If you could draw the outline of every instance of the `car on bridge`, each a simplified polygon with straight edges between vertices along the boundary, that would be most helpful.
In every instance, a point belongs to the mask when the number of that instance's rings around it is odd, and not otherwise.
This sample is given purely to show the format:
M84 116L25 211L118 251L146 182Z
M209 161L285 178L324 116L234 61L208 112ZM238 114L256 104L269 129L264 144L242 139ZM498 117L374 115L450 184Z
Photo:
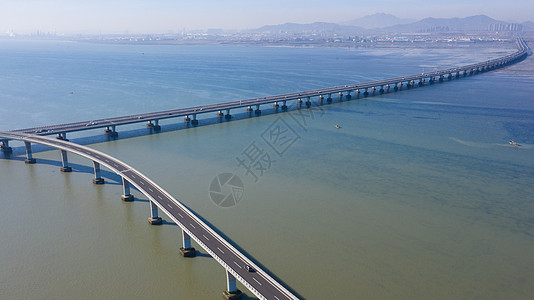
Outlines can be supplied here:
M249 272L254 272L256 271L253 267L249 265L245 265L245 269Z

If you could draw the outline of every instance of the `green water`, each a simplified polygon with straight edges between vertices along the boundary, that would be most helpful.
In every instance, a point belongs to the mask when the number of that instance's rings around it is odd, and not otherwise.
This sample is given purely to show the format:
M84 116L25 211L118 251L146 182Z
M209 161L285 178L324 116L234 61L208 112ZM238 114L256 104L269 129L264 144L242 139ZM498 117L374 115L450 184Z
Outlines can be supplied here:
M88 145L124 161L140 171L207 220L305 299L529 299L534 293L534 136L531 58L526 62L507 70L399 93L323 106L300 127L296 111L176 131L164 131L168 122L162 122L164 132ZM106 186L92 185L92 162L73 155L68 156L74 172L67 174L59 172L60 153L54 150L34 153L38 164L25 166L20 148L16 148L17 159L0 159L0 242L0 299L127 299L138 298L219 299L225 286L225 270L212 259L204 256L188 259L179 256L180 230L171 224L149 227L147 220L150 212L146 197L134 190L137 202L122 203L118 176L105 172ZM209 182L223 172L236 173L246 185L243 197L236 207L220 208L209 199ZM236 160L252 142L271 155L271 165L256 182ZM274 123L281 120L297 133L298 139L281 155L277 155L261 136ZM523 145L517 149L506 144L512 138ZM238 285L249 296L253 295Z

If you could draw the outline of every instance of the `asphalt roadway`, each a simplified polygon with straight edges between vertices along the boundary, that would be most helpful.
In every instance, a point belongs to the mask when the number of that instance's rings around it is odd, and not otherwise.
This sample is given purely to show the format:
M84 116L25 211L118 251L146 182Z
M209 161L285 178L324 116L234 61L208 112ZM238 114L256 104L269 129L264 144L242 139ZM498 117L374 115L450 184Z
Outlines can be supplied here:
M98 162L126 179L145 195L185 231L203 248L228 271L232 274L252 292L261 299L299 299L290 292L219 235L186 207L141 173L121 161L101 152L88 147L57 139L30 134L24 134L8 132L0 132L0 137L25 141L44 145L56 148L80 155L94 161ZM256 272L250 272L245 269L246 265L252 266Z

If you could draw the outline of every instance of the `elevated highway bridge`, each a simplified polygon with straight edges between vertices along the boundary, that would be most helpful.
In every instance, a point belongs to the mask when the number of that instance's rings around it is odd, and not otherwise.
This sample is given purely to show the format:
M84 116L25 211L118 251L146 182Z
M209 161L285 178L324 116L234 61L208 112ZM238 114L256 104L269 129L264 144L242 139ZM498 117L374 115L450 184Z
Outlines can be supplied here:
M259 267L249 258L222 237L179 201L138 171L118 159L88 147L69 142L66 138L66 133L101 128L106 128L105 133L117 138L116 126L145 122L156 130L160 129L159 120L181 117L194 126L199 124L196 116L216 112L219 116L231 120L230 110L245 108L251 114L261 115L261 105L273 104L276 109L287 110L287 102L296 100L299 110L304 102L308 109L311 105L310 98L317 97L320 105L325 101L331 104L333 95L337 94L340 99L350 100L353 96L359 98L361 93L365 97L419 86L428 85L502 68L525 59L530 51L529 46L519 37L516 42L518 50L514 53L503 57L473 64L431 72L362 83L352 84L303 92L227 102L215 104L118 117L16 130L5 132L0 132L1 150L8 153L12 151L8 141L15 140L24 142L26 149L26 163L32 164L37 160L32 156L31 143L40 144L61 150L62 164L61 170L69 173L72 169L68 164L67 151L85 157L93 162L95 178L92 183L101 184L105 181L100 175L100 165L104 166L122 177L123 192L122 199L126 201L132 201L133 197L129 192L131 183L150 200L150 215L149 222L154 225L161 224L161 219L158 215L159 210L163 212L181 228L183 246L180 250L183 256L194 256L196 252L191 243L191 238L227 270L227 288L223 294L228 299L240 299L241 293L236 286L237 279L259 299L298 299L294 294ZM46 137L57 134L57 138Z

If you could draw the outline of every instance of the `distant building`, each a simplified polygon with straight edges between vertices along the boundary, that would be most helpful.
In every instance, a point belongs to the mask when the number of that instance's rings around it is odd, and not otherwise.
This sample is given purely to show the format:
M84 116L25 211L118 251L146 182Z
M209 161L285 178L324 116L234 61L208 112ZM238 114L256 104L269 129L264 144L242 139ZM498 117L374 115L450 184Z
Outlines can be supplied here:
M522 31L523 27L522 24L517 24L513 23L507 24L500 23L496 23L494 24L490 24L489 29L490 31L499 32L517 32Z

